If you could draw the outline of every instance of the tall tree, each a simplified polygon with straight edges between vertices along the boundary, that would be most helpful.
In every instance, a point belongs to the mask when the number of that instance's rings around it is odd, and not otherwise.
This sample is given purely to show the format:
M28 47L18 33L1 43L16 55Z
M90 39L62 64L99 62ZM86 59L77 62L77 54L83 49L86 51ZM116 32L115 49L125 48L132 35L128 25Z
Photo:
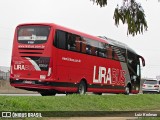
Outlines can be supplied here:
M120 20L123 24L127 24L128 28L127 33L127 35L130 34L133 36L137 35L138 32L139 34L145 32L143 31L147 31L148 26L147 25L147 20L146 22L144 11L140 3L138 3L134 0L123 0L123 4L119 7L118 3L117 6L115 9L114 13L113 18L115 21L115 25L118 27ZM92 1L101 7L105 7L107 4L107 0L90 0Z

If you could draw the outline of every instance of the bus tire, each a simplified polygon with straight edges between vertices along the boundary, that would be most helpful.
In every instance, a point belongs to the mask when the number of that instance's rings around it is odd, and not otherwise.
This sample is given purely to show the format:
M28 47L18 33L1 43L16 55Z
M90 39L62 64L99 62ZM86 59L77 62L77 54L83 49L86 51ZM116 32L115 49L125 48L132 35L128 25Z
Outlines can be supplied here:
M40 92L41 96L55 96L56 94L56 92L46 91L44 92Z
M128 84L125 88L125 95L129 95L130 91L130 88Z
M82 95L86 93L86 91L87 87L85 82L83 81L81 81L78 86L78 90L77 93Z

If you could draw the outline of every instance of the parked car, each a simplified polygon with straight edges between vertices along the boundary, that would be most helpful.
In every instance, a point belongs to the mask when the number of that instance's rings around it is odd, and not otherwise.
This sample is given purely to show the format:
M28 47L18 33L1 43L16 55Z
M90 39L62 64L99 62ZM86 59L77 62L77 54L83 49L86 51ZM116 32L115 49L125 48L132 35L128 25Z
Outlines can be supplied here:
M160 93L160 80L154 79L147 79L149 80L145 80L143 84L142 89L143 94L148 93Z

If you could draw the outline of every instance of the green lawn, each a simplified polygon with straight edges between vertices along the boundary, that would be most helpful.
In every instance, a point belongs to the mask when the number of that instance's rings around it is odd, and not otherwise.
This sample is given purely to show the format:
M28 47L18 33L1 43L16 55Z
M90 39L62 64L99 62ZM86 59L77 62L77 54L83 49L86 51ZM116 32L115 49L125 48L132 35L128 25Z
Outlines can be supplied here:
M64 117L69 116L67 117L80 116L106 116L111 115L116 116L122 115L127 117L130 113L123 113L125 111L133 111L156 110L160 110L160 95L158 94L150 94L128 95L130 96L121 94L117 95L80 95L72 94L74 95L62 96L58 97L50 96L46 97L38 96L0 96L0 110L3 111L15 111L22 112L27 111L34 112L41 112L43 116L51 117L55 116L56 117ZM48 114L48 112L44 115L42 111L52 111L52 112ZM144 120L146 119L149 120L153 118L144 118ZM121 113L115 113L115 111L120 111ZM40 118L40 119L41 120L43 120L47 118ZM38 118L33 118L33 120L37 120ZM133 114L135 113L131 113L131 116L135 115ZM28 118L24 119L28 120ZM139 118L141 119L143 120L143 118ZM107 115L106 114L107 111Z
M160 109L160 95L158 94L148 94L142 95L144 94L136 95L128 95L130 96L119 94L121 95L101 95L103 96L97 95L72 95L56 97L52 96L45 97L39 96L0 96L0 110L7 111L132 111L151 110Z

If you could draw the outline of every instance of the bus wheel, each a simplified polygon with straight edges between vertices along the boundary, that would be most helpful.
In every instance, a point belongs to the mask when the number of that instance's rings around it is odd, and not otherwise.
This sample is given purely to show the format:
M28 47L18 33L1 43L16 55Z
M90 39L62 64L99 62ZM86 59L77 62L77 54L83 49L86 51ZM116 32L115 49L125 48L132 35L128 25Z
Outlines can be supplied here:
M130 87L127 85L125 88L125 95L129 95L130 91Z
M55 96L56 94L56 92L46 91L44 92L38 92L43 96Z
M83 81L82 80L79 84L78 89L78 94L85 94L86 92L86 83Z

